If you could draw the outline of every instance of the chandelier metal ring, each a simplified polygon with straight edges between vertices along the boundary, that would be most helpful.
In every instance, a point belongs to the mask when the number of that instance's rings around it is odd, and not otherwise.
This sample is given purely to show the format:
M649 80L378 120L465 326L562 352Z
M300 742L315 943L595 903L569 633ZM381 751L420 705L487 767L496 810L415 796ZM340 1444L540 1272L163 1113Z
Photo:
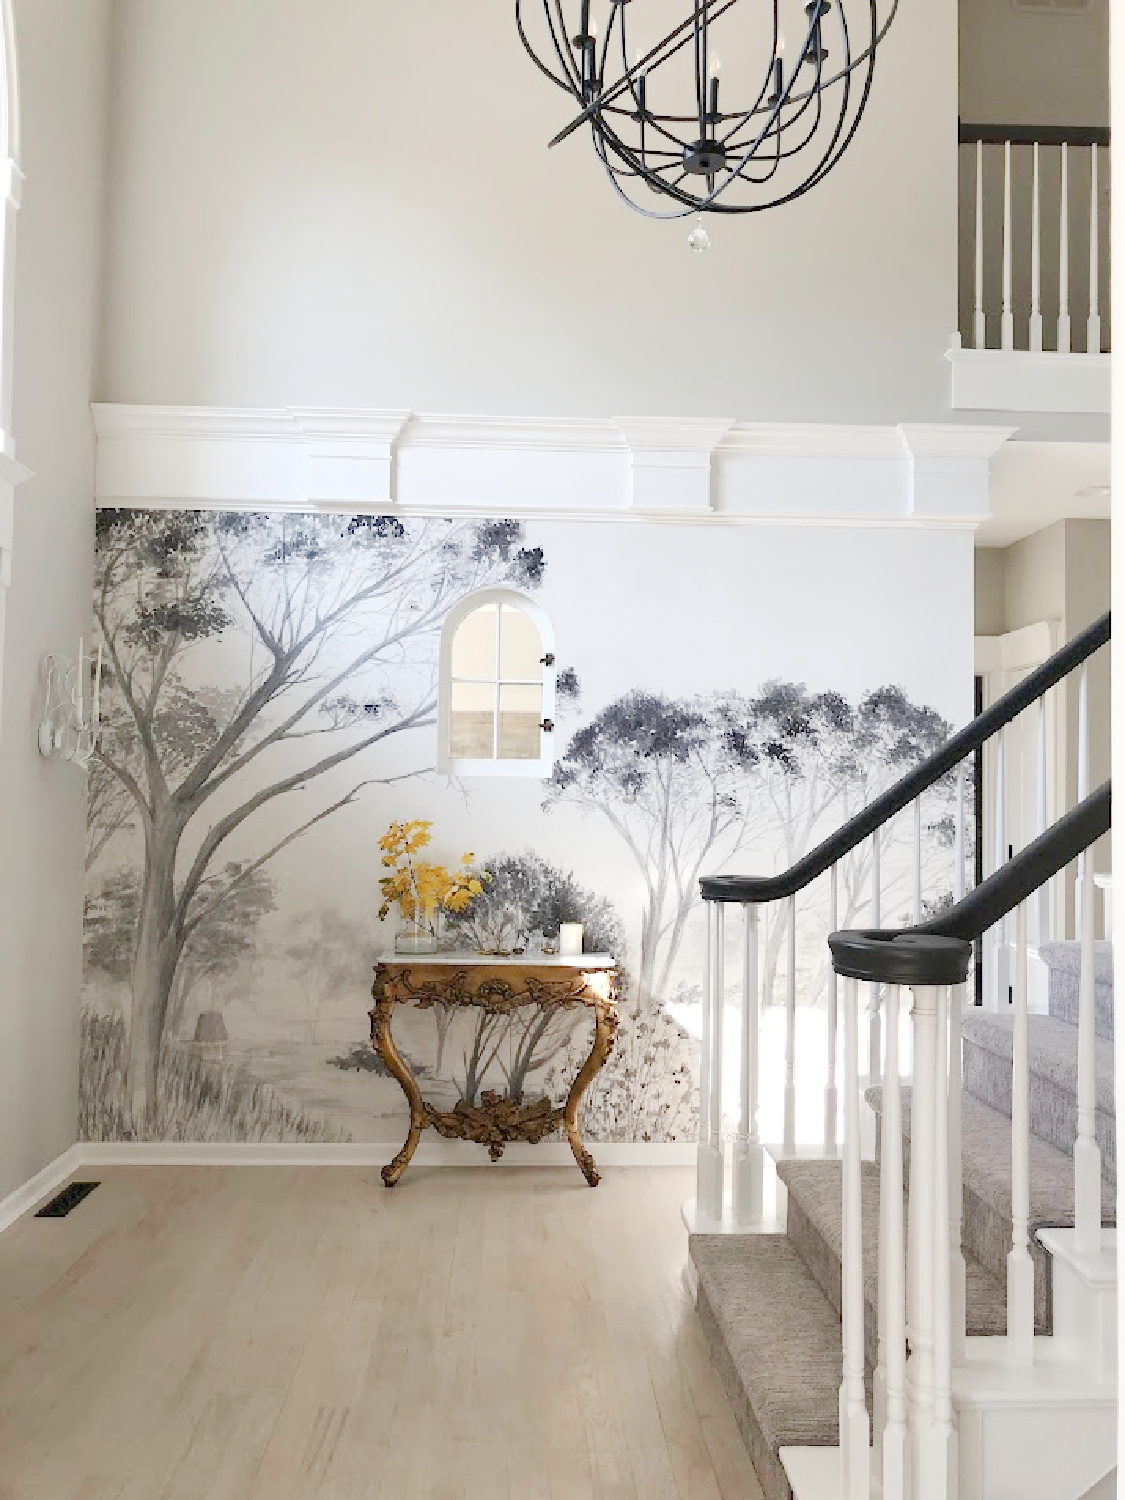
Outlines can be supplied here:
M737 0L688 0L689 12L654 40L661 5L646 0L629 16L634 0L515 0L516 22L522 44L540 71L575 100L579 111L550 143L553 148L585 125L614 189L630 207L649 218L672 219L703 213L737 214L758 212L792 201L820 182L841 158L854 137L870 97L877 51L897 12L899 0ZM539 33L533 42L524 20L527 10L542 11ZM795 25L800 45L787 51L785 21ZM734 89L742 96L736 109L725 102ZM606 16L599 29L598 9Z

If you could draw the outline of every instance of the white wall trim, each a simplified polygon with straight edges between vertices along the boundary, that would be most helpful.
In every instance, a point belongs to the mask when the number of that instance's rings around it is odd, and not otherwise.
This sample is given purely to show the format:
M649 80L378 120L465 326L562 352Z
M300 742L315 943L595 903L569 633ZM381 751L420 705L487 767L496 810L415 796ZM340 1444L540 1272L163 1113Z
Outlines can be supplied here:
M1110 410L1112 355L1103 354L1013 351L962 348L958 336L945 356L951 365L951 405L956 410L1109 414Z
M26 1213L54 1194L57 1190L82 1164L82 1145L72 1145L34 1176L0 1201L0 1231L4 1230Z
M271 411L96 404L92 409L98 440L96 495L98 505L165 508L397 510L406 514L467 514L600 520L885 526L916 525L973 529L988 517L989 463L1015 429L954 424L873 427L830 424L757 424L718 419L617 418L605 421L301 408Z

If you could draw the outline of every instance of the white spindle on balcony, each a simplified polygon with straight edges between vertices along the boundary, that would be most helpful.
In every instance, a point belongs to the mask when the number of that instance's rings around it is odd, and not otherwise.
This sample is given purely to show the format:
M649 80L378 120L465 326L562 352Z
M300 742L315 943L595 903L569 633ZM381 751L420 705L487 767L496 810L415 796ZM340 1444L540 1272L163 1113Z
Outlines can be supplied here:
M1034 1268L1028 1245L1030 1210L1030 1149L1027 967L1027 902L1022 902L1017 912L1017 950L1015 971L1012 1080L1012 1245L1007 1264L1007 1335L1009 1359L1014 1365L1026 1365L1032 1363L1034 1350Z
M743 907L744 929L742 1026L741 1031L740 1120L732 1170L733 1217L738 1227L753 1227L761 1222L763 1206L763 1150L759 1133L759 1038L760 1016L758 980L758 954L759 914L756 906L747 903Z
M1014 318L1012 307L1012 181L1011 142L1007 140L1004 144L1004 163L1003 244L1001 343L1002 350L1014 349Z
M1072 344L1069 305L1069 194L1068 149L1065 141L1061 146L1059 222L1059 310L1057 336L1057 350L1061 353L1070 353Z
M984 167L983 141L978 140L976 144L975 163L975 242L974 269L974 348L983 349L987 346L987 329L984 305Z
M1099 313L1099 216L1098 193L1098 149L1095 143L1091 148L1091 176L1089 226L1089 313L1087 325L1087 352L1092 354L1101 353L1101 321Z
M870 1436L865 1387L864 1304L862 1250L862 1188L860 1131L861 1089L858 1048L858 981L848 978L844 988L844 1140L842 1222L842 1376L839 1405L839 1426L845 1500L870 1500Z
M1031 239L1031 309L1029 319L1029 351L1040 353L1043 349L1043 321L1041 309L1041 201L1040 178L1040 145L1036 141L1032 147L1033 161Z

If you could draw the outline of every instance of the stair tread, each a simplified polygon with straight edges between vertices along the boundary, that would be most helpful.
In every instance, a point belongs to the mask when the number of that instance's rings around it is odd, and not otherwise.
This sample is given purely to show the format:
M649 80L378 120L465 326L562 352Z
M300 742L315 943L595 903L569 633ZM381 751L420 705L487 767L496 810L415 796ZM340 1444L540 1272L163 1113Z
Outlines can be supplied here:
M1010 1220L1011 1214L1011 1119L968 1093L962 1096L962 1178L966 1188L973 1191ZM1030 1139L1030 1220L1032 1227L1072 1225L1074 1217L1074 1164L1071 1156L1033 1135ZM902 1087L902 1112L904 1137L909 1140L911 1132L911 1088ZM876 1114L882 1115L882 1088L870 1088L865 1096ZM1107 1187L1103 1202L1103 1223L1114 1224L1113 1196Z
M833 1262L833 1287L827 1294L835 1307L839 1308L842 1247L842 1164L838 1159L790 1160L777 1162L777 1174L787 1187L791 1205L795 1203L823 1241ZM1003 1283L970 1255L966 1255L966 1294L967 1330L970 1335L996 1335L1006 1332L1006 1290ZM864 1291L871 1334L876 1324L878 1290L878 1242L880 1195L880 1169L876 1163L864 1162L861 1170L863 1235ZM904 1225L908 1196L904 1191Z
M1071 940L1040 944L1037 952L1048 968L1076 975L1080 973L1082 942ZM1113 942L1108 940L1096 940L1094 946L1095 982L1100 985L1113 986Z
M1048 1079L1066 1093L1077 1096L1078 1068L1078 1032L1076 1027L1065 1020L1049 1015L1028 1016L1028 1054L1031 1071ZM1012 1058L1014 1018L1011 1014L996 1014L977 1009L963 1015L961 1032L967 1041L999 1056L1010 1062ZM1096 1099L1098 1108L1112 1115L1115 1110L1114 1087L1114 1041L1100 1036L1095 1038L1096 1058Z
M778 1455L781 1446L832 1446L838 1443L839 1388L842 1370L840 1318L786 1235L691 1235L688 1250L699 1279L698 1310L767 1500L784 1500L791 1494Z

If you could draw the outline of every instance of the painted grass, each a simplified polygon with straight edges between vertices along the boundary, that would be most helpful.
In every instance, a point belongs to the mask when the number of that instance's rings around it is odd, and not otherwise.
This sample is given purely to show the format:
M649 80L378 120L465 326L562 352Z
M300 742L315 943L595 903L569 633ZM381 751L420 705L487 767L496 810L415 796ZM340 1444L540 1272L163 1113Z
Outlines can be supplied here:
M176 1047L166 1049L161 1061L158 1115L154 1128L136 1129L131 1119L126 1092L127 1036L123 1018L84 1010L81 1022L79 1108L79 1138L94 1141L270 1142L275 1143L348 1141L351 1135L290 1105L270 1086L256 1082L244 1070L202 1059Z

